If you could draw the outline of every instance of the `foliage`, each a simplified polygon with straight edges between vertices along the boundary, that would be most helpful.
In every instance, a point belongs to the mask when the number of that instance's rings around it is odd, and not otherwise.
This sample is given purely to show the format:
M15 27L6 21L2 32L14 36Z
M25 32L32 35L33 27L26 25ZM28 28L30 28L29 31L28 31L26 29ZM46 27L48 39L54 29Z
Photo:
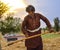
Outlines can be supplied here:
M57 16L54 20L54 27L56 31L59 31L60 29L60 22L58 17Z
M1 21L0 22L0 30L3 34L13 32L19 32L20 30L20 24L21 26L20 22L20 18L14 18L9 16L9 18L8 16L5 20Z
M0 1L0 18L3 14L4 13L9 10L9 9L7 5L7 4L4 3Z
M45 33L46 28L41 29L45 32L43 33Z

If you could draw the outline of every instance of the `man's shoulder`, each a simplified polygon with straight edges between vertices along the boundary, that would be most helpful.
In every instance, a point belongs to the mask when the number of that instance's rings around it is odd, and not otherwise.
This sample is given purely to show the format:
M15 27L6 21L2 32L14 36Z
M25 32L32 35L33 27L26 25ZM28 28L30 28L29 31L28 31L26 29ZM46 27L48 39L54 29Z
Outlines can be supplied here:
M43 15L39 13L35 13L37 17L38 16L42 16Z
M40 13L36 13L36 15L40 16L40 17L44 15Z
M27 20L29 15L26 15L24 18L24 20Z
M39 13L34 13L37 14L41 14Z
M42 15L39 13L34 13L37 15Z

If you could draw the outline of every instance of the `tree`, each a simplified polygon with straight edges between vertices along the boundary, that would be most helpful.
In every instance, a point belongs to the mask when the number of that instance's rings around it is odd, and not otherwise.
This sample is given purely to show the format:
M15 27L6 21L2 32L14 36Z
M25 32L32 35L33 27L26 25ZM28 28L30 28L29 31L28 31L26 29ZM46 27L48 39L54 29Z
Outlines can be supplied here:
M60 23L59 25L60 22L58 17L57 16L54 20L54 27L55 31L59 31L60 27Z
M45 34L46 28L41 29L44 31Z
M5 12L9 10L9 9L7 5L7 4L4 3L0 1L0 19L1 17Z
M0 31L1 31L3 35L7 33L14 32L20 32L20 27L21 29L20 25L21 26L20 22L20 18L14 18L10 16L8 17L3 21L0 21Z

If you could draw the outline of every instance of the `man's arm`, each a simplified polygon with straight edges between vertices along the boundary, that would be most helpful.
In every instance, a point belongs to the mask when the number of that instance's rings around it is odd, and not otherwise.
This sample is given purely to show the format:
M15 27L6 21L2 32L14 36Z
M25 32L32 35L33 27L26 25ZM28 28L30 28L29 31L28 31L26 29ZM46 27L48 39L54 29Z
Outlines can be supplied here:
M24 20L22 23L22 30L23 34L27 37L28 36L26 28L27 22L25 17Z
M50 32L51 30L52 32L52 28L50 23L48 19L42 15L40 13L39 17L40 15L40 19L42 19L46 24Z

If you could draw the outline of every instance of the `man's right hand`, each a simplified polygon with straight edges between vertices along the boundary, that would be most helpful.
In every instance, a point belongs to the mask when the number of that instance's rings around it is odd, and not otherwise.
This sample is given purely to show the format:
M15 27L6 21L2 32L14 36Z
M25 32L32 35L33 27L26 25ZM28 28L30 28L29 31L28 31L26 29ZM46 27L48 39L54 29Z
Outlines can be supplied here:
M50 34L51 33L55 31L52 29L49 30Z

